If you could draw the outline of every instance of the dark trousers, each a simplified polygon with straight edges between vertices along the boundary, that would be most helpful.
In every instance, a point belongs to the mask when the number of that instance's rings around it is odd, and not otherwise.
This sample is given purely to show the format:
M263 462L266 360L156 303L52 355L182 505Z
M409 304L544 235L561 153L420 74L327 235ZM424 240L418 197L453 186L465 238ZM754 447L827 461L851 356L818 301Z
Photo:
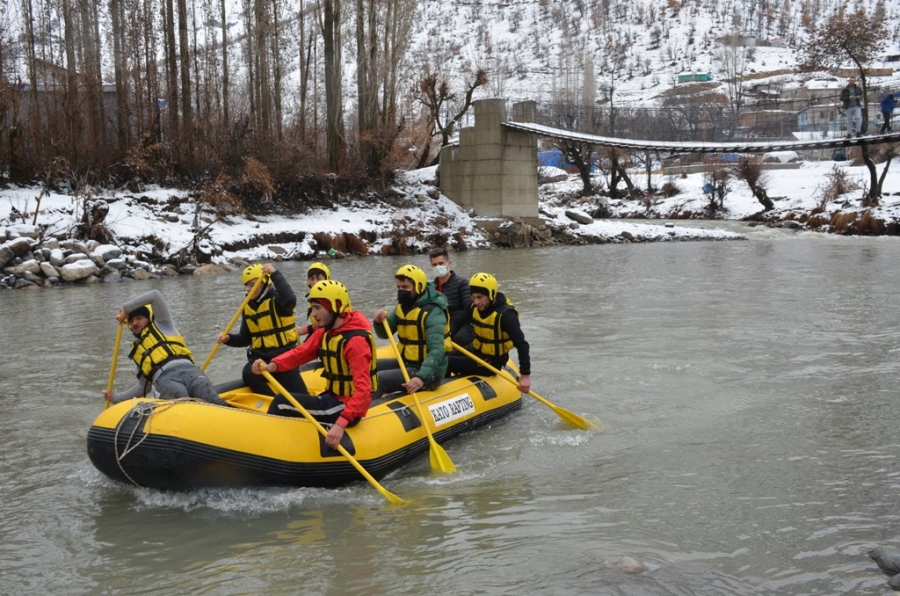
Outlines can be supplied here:
M883 119L883 123L880 131L882 134L886 132L891 132L892 130L891 121L892 117L892 113L888 114L889 113L882 113Z
M465 355L456 351L448 353L448 375L457 376L467 376L471 375L484 376L494 376L493 372L477 363L476 361ZM477 353L470 349L468 350L497 369L501 369L509 360L509 353L495 357L488 357Z
M333 394L327 391L317 396L301 393L296 394L292 393L292 397L319 422L330 424L336 422L345 408L344 403ZM303 416L290 402L287 398L280 394L273 399L268 410L269 414L292 417L299 417ZM347 426L353 426L357 420Z
M307 393L308 391L297 367L287 371L281 371L271 374L287 391L293 393ZM245 384L249 386L252 392L257 394L274 396L275 392L269 386L265 377L261 375L255 374L251 371L252 362L248 362L244 367L242 373L242 378Z

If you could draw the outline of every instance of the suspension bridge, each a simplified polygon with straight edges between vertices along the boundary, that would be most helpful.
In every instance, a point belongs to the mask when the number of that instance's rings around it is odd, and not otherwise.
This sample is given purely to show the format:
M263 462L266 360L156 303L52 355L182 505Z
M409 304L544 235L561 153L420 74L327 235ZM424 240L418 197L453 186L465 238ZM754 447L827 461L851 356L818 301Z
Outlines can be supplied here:
M681 142L640 140L606 137L545 126L534 122L535 102L520 102L512 106L511 117L507 117L506 101L498 98L473 101L475 116L474 126L461 128L458 143L441 148L439 174L441 191L459 205L471 209L479 216L538 218L537 138L544 137L586 143L596 146L635 152L696 153L759 153L844 148L900 142L900 132L849 138L828 137L804 140L763 140L752 142Z

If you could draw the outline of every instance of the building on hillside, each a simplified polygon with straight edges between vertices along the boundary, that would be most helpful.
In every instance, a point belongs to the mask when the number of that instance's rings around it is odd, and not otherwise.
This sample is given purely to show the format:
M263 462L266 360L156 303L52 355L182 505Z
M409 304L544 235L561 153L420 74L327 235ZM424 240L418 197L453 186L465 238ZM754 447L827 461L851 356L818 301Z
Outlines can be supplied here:
M830 77L826 79L813 79L800 84L785 85L782 89L782 99L790 104L798 111L814 104L829 104L838 102L841 89L846 85L846 81L842 81Z
M764 105L778 103L781 99L781 86L773 83L753 83L744 88L743 93L744 100L753 99L757 105Z
M739 116L737 130L742 138L785 138L793 131L795 116L795 112L782 109L744 109Z
M679 73L677 76L677 80L678 84L686 83L691 82L708 82L712 80L711 74L709 72L701 73L686 72L684 73Z
M802 109L797 114L796 132L802 133L828 135L840 133L846 130L846 125L843 113L839 103L819 104Z

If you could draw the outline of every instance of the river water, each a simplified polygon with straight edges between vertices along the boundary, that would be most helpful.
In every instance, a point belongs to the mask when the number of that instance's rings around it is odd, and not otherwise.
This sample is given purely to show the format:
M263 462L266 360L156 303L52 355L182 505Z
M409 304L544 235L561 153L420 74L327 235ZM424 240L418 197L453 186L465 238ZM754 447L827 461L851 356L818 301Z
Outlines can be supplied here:
M731 226L748 233L748 241L612 245L456 254L454 267L465 274L491 270L517 306L533 353L533 389L555 404L606 425L602 432L571 429L549 408L526 396L523 409L494 426L465 435L443 445L460 472L442 477L431 473L427 455L383 480L385 487L414 506L390 506L366 481L341 489L212 490L181 494L133 488L110 482L91 466L85 450L86 430L101 409L115 334L114 312L125 299L156 286L165 293L181 330L201 360L242 299L238 275L0 293L0 438L0 594L317 594L340 595L505 594L582 595L886 594L886 578L864 554L875 545L900 545L897 413L900 336L895 294L900 286L900 242L895 238L847 238ZM332 272L349 286L354 306L368 313L393 301L393 270L408 260L425 265L426 259L372 258L333 262ZM222 347L208 370L215 382L233 379L243 362L243 351ZM130 386L134 369L122 352L116 386ZM307 263L283 263L278 266L299 286ZM644 573L627 573L629 560L642 565Z

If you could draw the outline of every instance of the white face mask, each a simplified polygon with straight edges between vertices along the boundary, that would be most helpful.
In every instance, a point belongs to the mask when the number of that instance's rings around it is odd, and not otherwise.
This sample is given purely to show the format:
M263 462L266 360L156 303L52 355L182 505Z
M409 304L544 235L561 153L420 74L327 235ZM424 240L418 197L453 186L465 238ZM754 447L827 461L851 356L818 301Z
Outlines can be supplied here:
M432 268L434 275L439 278L447 275L449 271L449 267L445 265L437 265Z

